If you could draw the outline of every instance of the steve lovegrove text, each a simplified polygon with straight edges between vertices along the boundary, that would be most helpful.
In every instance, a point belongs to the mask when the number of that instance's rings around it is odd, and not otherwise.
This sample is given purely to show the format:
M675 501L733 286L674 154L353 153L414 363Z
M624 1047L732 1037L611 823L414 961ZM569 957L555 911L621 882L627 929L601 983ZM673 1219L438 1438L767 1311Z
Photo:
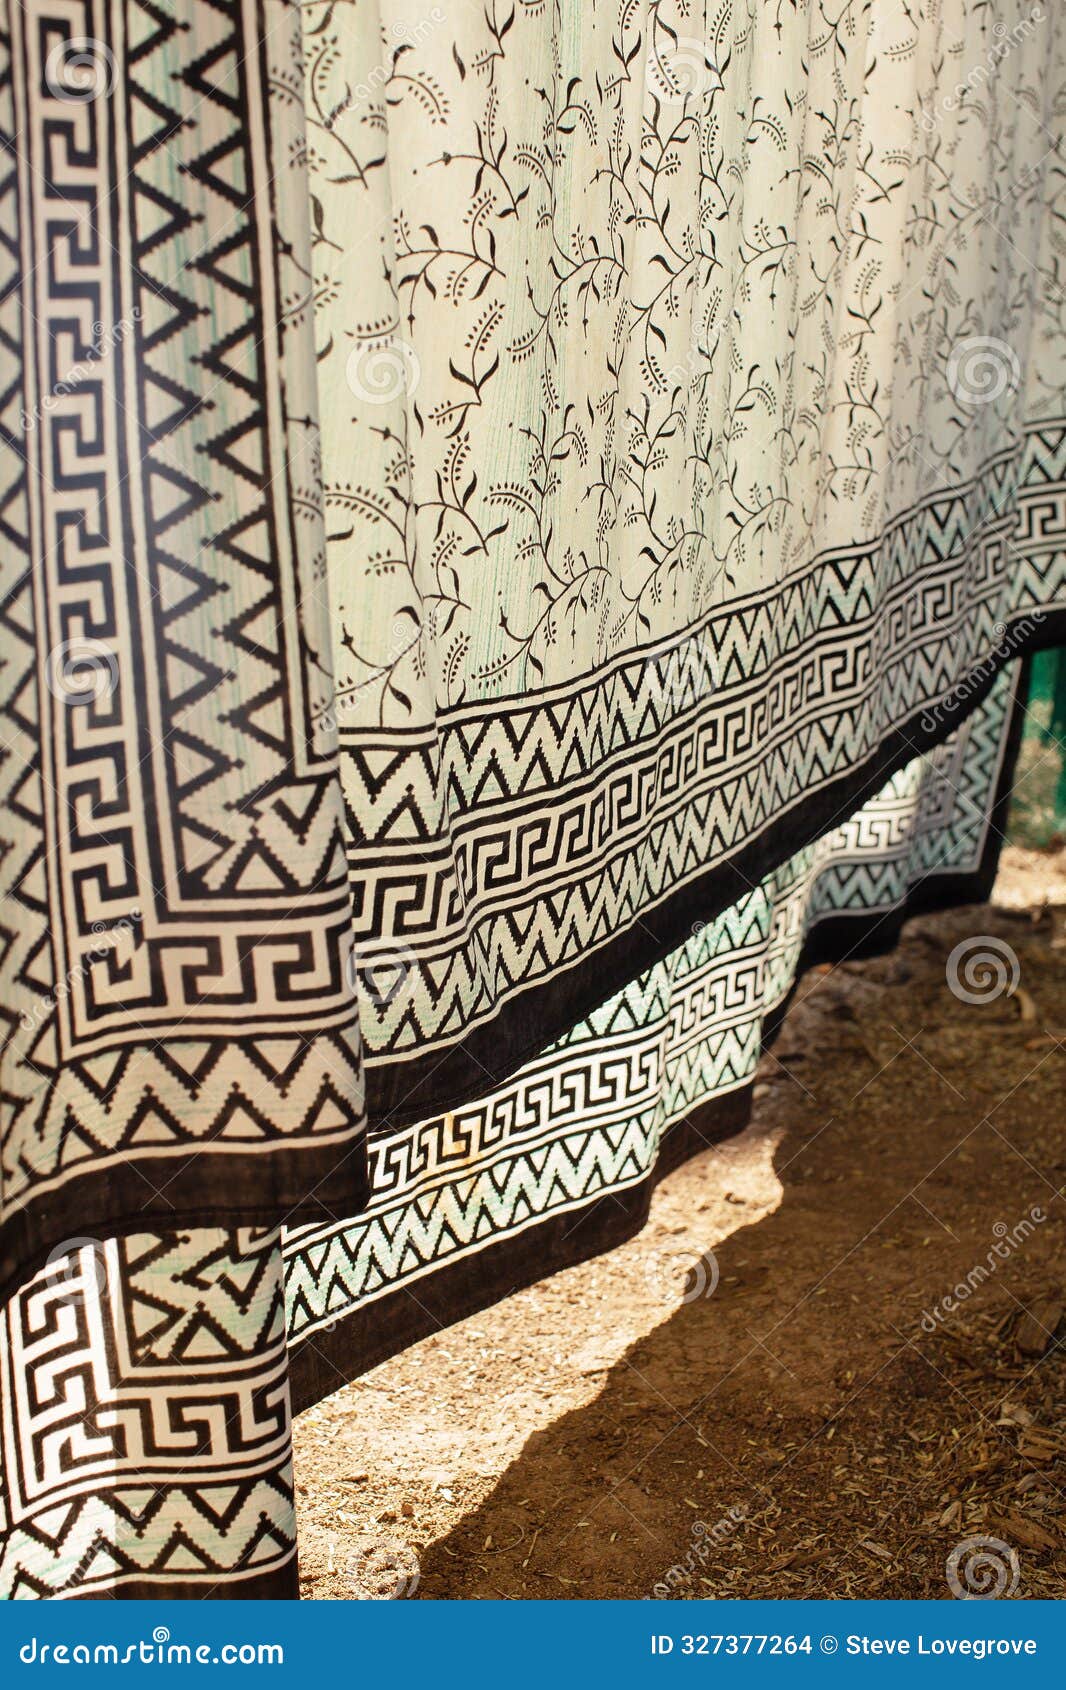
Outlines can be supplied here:
M677 1636L659 1633L651 1636L651 1654L661 1656L677 1653L681 1655L780 1655L833 1656L842 1648L846 1655L962 1657L978 1660L1019 1656L1035 1656L1038 1652L1038 1641L1032 1637L928 1637L920 1633L915 1637L878 1637L862 1634L849 1634L841 1640L833 1633L824 1634L816 1641L813 1634L685 1634Z
M1037 1641L1030 1637L1006 1638L984 1637L970 1638L936 1637L928 1638L919 1633L913 1644L910 1638L881 1638L862 1635L849 1635L845 1640L845 1653L853 1655L883 1655L962 1656L980 1660L1004 1656L1037 1655Z

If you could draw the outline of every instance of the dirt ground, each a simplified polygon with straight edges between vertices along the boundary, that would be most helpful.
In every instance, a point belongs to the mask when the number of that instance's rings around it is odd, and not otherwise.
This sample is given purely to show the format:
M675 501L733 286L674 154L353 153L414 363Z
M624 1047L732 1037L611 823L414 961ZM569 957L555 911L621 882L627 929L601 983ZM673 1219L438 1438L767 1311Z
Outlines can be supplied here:
M778 1041L759 1069L754 1119L746 1133L683 1167L659 1187L650 1224L633 1243L545 1282L416 1346L298 1418L295 1441L303 1594L317 1599L383 1593L432 1598L952 1597L947 1567L967 1591L1031 1597L1066 1596L1066 850L1036 853L1008 849L991 906L913 919L893 956L810 971L802 980ZM1018 957L1018 989L971 1004L948 990L946 962L956 944L986 934Z

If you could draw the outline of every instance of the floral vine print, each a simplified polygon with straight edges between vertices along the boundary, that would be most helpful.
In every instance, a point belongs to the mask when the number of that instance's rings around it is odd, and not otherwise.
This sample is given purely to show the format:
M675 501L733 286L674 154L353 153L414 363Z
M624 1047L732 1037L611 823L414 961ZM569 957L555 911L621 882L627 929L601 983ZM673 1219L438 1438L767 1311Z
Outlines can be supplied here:
M1043 225L1063 94L1052 73L1058 32L1046 6L966 0L628 0L587 5L571 0L309 1L303 9L330 573L338 614L339 722L398 726L467 699L504 696L585 673L620 651L692 623L714 605L773 583L828 548L878 534L899 510L971 474L999 433L1024 412L1057 411L1063 383L1061 245L1048 237L1039 267L1022 258ZM1026 362L1041 312L1059 334L1053 358Z
M444 1111L495 1081L671 948L952 727L939 701L976 699L993 653L1066 601L1059 484L1066 441L1066 321L1063 314L1065 17L1027 0L679 0L306 0L301 13L321 465L335 689L326 710L338 728L354 912L354 960L372 1121ZM932 710L935 733L911 731Z

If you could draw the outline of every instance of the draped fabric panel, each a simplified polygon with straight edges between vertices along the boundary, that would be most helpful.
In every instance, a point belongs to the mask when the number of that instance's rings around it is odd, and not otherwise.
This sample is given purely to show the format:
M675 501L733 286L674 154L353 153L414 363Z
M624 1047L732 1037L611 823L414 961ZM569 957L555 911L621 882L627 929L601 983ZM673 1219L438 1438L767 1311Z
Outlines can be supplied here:
M350 958L351 928L334 737L327 728L329 615L322 574L322 517L314 491L314 364L311 337L286 311L298 289L308 212L301 173L286 193L275 171L301 147L299 110L268 99L272 52L291 63L297 15L265 31L256 5L6 4L0 48L3 262L4 766L0 1009L4 1026L2 1284L67 1237L107 1227L243 1219L273 1222L295 1207L325 1214L364 1195L361 1056Z
M366 1215L274 1234L198 1228L112 1240L76 1239L7 1304L0 1340L5 1520L0 1547L0 1593L6 1596L296 1594L296 1538L288 1406L302 1407L425 1334L544 1274L618 1242L643 1224L655 1175L745 1124L759 1050L804 957L888 947L908 910L986 895L995 866L1019 710L1013 697L1021 678L1008 670L964 728L933 755L908 764L866 807L787 863L493 1095L453 1115L375 1136L369 1149L373 1184Z
M499 4L422 14L400 0L345 11L320 0L305 8L306 103L314 211L315 328L337 701L371 1114L411 1120L464 1101L657 959L947 730L1002 642L1021 651L1063 595L1064 334L1061 271L1066 20L1052 8L874 0L855 6L742 3Z
M656 1176L742 1122L759 1045L804 956L889 940L907 908L988 891L1013 755L1020 662L1066 629L1065 18L1029 1L867 0L841 8L820 0L490 0L462 8L403 0L0 0L0 1246L4 1590L14 1595L292 1590L296 1562L287 1415L403 1343L639 1227Z
M359 1220L290 1228L284 1246L294 1394L298 1407L313 1402L363 1367L515 1288L630 1236L644 1221L654 1180L684 1158L746 1125L755 1066L805 962L889 949L906 914L952 902L980 902L990 893L1002 835L1005 792L1021 722L1018 675L1007 670L977 713L930 757L912 760L862 810L789 859L711 923L696 922L684 945L601 1006L498 1090L455 1111L410 1127L379 1129L370 1140L371 1197Z
M293 1596L296 1540L284 1310L278 1232L191 1227L182 1231L72 1240L4 1308L0 1361L3 1372L3 1533L0 1551L0 1594L9 1598L97 1595L196 1597Z

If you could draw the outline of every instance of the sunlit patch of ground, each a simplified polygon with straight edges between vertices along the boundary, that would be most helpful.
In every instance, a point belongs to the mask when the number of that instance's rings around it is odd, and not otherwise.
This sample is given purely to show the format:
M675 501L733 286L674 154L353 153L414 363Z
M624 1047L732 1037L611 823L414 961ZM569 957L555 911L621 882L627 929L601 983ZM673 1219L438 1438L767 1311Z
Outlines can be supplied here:
M396 1557L403 1593L442 1597L950 1596L948 1557L955 1579L997 1577L1018 1597L1066 1595L1066 1369L1063 1358L1066 1214L1066 855L1007 851L993 906L916 919L893 956L808 973L759 1080L754 1122L745 1134L683 1167L659 1188L648 1228L629 1245L556 1277L411 1349L298 1418L295 1443L304 1595L341 1598L365 1590L368 1544ZM947 987L946 962L957 943L984 934L1018 957L1018 991L964 1003Z

